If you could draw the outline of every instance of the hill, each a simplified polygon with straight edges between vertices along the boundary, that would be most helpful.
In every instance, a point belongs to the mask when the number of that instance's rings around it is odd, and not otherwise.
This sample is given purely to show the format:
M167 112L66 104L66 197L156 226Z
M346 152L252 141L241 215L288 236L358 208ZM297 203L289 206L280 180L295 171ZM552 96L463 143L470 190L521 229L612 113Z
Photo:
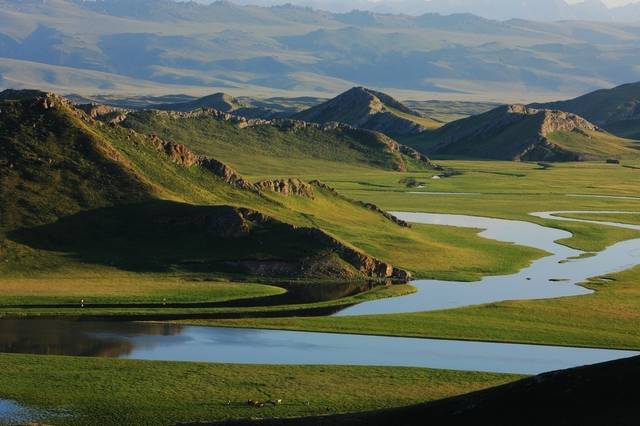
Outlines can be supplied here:
M413 149L400 144L381 133L335 123L319 124L287 119L279 120L255 120L224 113L214 110L202 110L191 113L162 112L150 110L130 113L121 124L140 132L156 134L166 139L183 143L198 153L213 156L237 168L244 173L259 175L288 175L292 173L310 175L327 167L348 169L370 167L399 171L431 169L437 167L427 158Z
M243 420L212 423L219 426L272 425L312 425L317 426L364 425L373 426L393 424L401 424L407 426L430 424L466 425L472 423L504 426L516 424L530 426L543 424L564 425L599 426L604 424L628 426L637 424L637 416L634 393L637 381L640 377L640 357L548 373L525 379L505 385L461 396L414 406L364 413L289 419L257 420Z
M570 100L539 104L533 104L532 107L543 108L552 108L570 112L580 115L618 136L633 139L640 139L640 82L621 85L611 89L602 89Z
M277 111L266 108L256 107L244 102L225 93L217 93L185 102L171 103L167 104L151 105L152 108L160 110L182 112L192 112L201 109L214 109L226 113L232 113L236 115L248 118L260 118L267 119L274 118L282 114Z
M392 234L406 225L372 207L343 198L320 182L306 183L294 178L251 182L227 165L211 157L195 154L185 146L111 124L104 124L57 95L34 91L24 92L8 91L0 94L0 178L3 190L0 194L0 252L6 261L0 267L0 273L24 273L34 269L84 268L91 265L137 272L184 272L291 278L348 280L391 277L406 279L406 272L369 255L340 239L341 232L331 211L337 209L350 214L364 222L373 221L377 230Z
M620 138L606 132L578 115L557 110L537 109L520 105L509 105L496 108L489 112L450 123L432 132L421 135L406 142L424 152L433 155L523 161L575 161L634 158L640 157L639 142Z
M401 136L414 135L432 128L438 127L440 123L412 110L390 96L383 93L362 87L355 87L330 100L294 115L293 118L316 123L341 122L357 127L378 131L391 136Z

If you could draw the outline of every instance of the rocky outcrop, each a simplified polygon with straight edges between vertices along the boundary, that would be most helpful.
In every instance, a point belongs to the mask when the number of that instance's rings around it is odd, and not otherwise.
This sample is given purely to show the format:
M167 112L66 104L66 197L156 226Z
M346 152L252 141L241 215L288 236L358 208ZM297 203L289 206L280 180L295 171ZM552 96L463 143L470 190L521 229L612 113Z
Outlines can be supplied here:
M314 193L311 185L296 178L291 178L287 179L268 180L257 182L255 185L259 190L279 193L286 196L291 196L291 195L309 198L314 198Z
M215 159L201 155L197 155L184 145L163 140L155 135L147 136L157 149L165 153L174 163L189 167L196 166L208 170L225 182L235 187L248 190L257 191L257 189L254 185L247 181L238 173L234 169Z
M100 104L91 103L89 104L80 104L75 107L82 111L94 120L99 120L111 124L117 124L123 122L131 111L125 109L112 107Z
M318 228L300 228L300 232L304 233L307 238L329 245L335 251L337 255L348 263L365 276L373 278L389 278L401 281L407 281L411 279L411 274L407 271L397 268L390 264L376 259L361 252L345 245Z
M348 201L362 207L375 212L379 214L385 218L402 227L411 227L410 223L403 221L383 210L374 204L360 201L355 201L341 195L333 188L318 180L314 180L310 182L310 184L320 189L328 192L334 196Z
M387 219L402 227L410 228L411 224L396 217L381 209L376 205L372 203L360 202L356 202L363 207L367 209L375 212L381 215Z

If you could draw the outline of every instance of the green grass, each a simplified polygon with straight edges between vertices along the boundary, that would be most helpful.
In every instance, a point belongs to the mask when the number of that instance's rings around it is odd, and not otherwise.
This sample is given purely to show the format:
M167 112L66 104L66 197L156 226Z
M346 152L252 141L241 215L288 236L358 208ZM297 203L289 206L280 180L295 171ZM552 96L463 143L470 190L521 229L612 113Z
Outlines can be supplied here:
M608 133L598 132L584 132L557 132L547 135L548 140L569 151L583 153L585 157L591 160L612 158L617 159L640 159L640 142L633 140L621 138Z
M173 118L165 114L150 112L140 112L129 116L125 124L138 131L157 134L164 138L184 144L196 152L213 157L234 167L244 174L255 175L265 174L283 176L293 176L307 173L310 170L347 170L353 173L364 172L384 168L395 171L404 160L398 153L390 152L387 147L375 138L362 132L345 130L323 131L310 127L292 130L270 125L240 128L232 123L206 117L184 118Z
M436 129L442 126L443 123L428 117L423 117L411 114L409 114L389 106L385 104L384 109L399 117L417 124L427 129Z
M617 214L613 213L605 214L591 214L587 213L569 214L562 214L558 216L570 218L590 220L599 221L606 221L636 225L640 225L640 206L638 207L639 213L627 214Z
M271 296L284 293L282 288L260 284L217 281L204 281L177 275L169 276L162 274L142 274L124 273L113 269L102 274L85 271L85 275L75 276L71 274L48 274L38 277L18 278L0 277L0 305L67 304L78 304L83 298L87 304L157 303L187 303L191 302L210 303L249 298Z
M421 369L372 367L221 365L193 363L159 362L2 354L0 358L0 369L3 373L0 383L0 398L11 399L30 406L70 414L43 419L49 425L172 425L178 422L208 421L258 416L263 417L283 417L353 412L401 406L453 396L514 381L521 376ZM248 400L283 399L282 405L258 409L247 406Z

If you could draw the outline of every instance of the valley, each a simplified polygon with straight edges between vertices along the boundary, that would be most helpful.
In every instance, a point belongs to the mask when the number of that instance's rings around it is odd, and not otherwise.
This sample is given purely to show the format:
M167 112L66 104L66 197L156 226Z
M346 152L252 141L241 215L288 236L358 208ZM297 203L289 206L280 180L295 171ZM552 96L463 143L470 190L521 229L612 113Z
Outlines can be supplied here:
M366 10L328 11L292 5L249 5L239 1L179 2L171 0L0 0L0 425L331 425L496 424L635 425L634 395L640 356L640 100L636 8L547 0L536 7L556 10L557 18L539 19L528 0L502 9L529 18L496 20L491 2L483 2L486 13L439 15L415 1L398 2L404 13L384 13L389 3L361 3ZM464 0L455 7L477 10ZM443 1L428 6L446 8Z

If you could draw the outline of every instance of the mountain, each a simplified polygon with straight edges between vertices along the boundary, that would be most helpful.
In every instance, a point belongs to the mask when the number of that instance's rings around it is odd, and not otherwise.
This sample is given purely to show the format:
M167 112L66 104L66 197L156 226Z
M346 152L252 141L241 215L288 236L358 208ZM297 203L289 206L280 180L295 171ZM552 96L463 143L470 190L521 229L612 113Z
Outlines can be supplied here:
M372 87L401 99L433 99L514 102L546 101L640 79L640 70L636 67L640 37L637 23L571 21L541 22L520 19L503 21L462 13L445 16L433 13L416 16L370 12L333 13L289 5L273 7L243 6L221 1L207 5L167 0L109 0L91 1L69 0L0 0L0 88L36 88L93 98L101 94L161 96L178 93L194 98L217 92L257 98L314 96L327 99L354 86ZM536 3L530 9L543 15L546 5ZM514 7L522 2L509 1L503 6Z
M533 104L532 107L543 108L553 108L578 114L619 136L634 139L640 139L640 82L622 85L611 89L602 89L570 100L539 104Z
M524 161L574 161L633 158L640 158L640 142L619 138L608 133L578 115L556 110L531 108L523 105L509 105L500 107L485 113L450 123L434 131L415 138L410 144L426 153L449 156Z
M199 98L192 101L168 104L162 104L153 106L155 109L187 112L203 108L211 108L230 113L247 107L247 105L242 104L239 100L225 93L217 93Z
M36 268L43 270L101 267L143 272L162 272L177 271L228 276L347 280L390 278L407 279L407 273L366 253L341 236L348 235L331 212L335 209L369 223L376 232L412 232L406 225L372 206L346 199L320 182L304 182L295 178L251 181L224 163L212 157L195 153L185 145L94 119L115 112L103 107L76 107L61 96L37 91L5 91L0 94L0 197L0 250L11 263L1 265L0 271L9 268L14 272Z
M266 120L246 118L213 110L204 110L188 113L164 112L148 110L129 113L120 124L139 132L156 134L163 138L183 143L199 153L216 157L245 173L279 175L294 173L308 174L314 170L322 170L327 167L361 168L370 167L399 171L431 169L437 167L425 156L379 132L352 127L348 125L335 123L319 124L287 119Z
M362 87L355 87L328 101L296 114L293 118L306 121L319 123L340 122L356 127L378 131L391 136L404 136L417 134L440 125L438 122L422 115L416 111L412 110L390 96L383 93Z
M640 12L635 4L609 8L601 0L588 0L571 4L563 0L524 0L515 2L508 0L381 0L377 1L367 0L351 0L347 2L336 0L294 0L287 3L340 13L344 13L354 10L384 13L419 15L430 13L441 13L445 14L462 13L471 13L491 19L505 20L512 19L522 19L546 21L557 21L575 19L598 21L613 21L629 22L640 20ZM263 6L285 4L284 0L233 0L238 4L259 4Z
M392 424L411 426L430 424L466 425L475 424L538 426L542 424L594 426L607 425L629 426L637 424L637 411L635 403L635 391L637 382L640 378L640 356L615 361L546 373L497 387L469 394L411 406L361 413L343 414L291 419L233 420L209 424L220 426L286 426L290 425L309 426L382 426Z

